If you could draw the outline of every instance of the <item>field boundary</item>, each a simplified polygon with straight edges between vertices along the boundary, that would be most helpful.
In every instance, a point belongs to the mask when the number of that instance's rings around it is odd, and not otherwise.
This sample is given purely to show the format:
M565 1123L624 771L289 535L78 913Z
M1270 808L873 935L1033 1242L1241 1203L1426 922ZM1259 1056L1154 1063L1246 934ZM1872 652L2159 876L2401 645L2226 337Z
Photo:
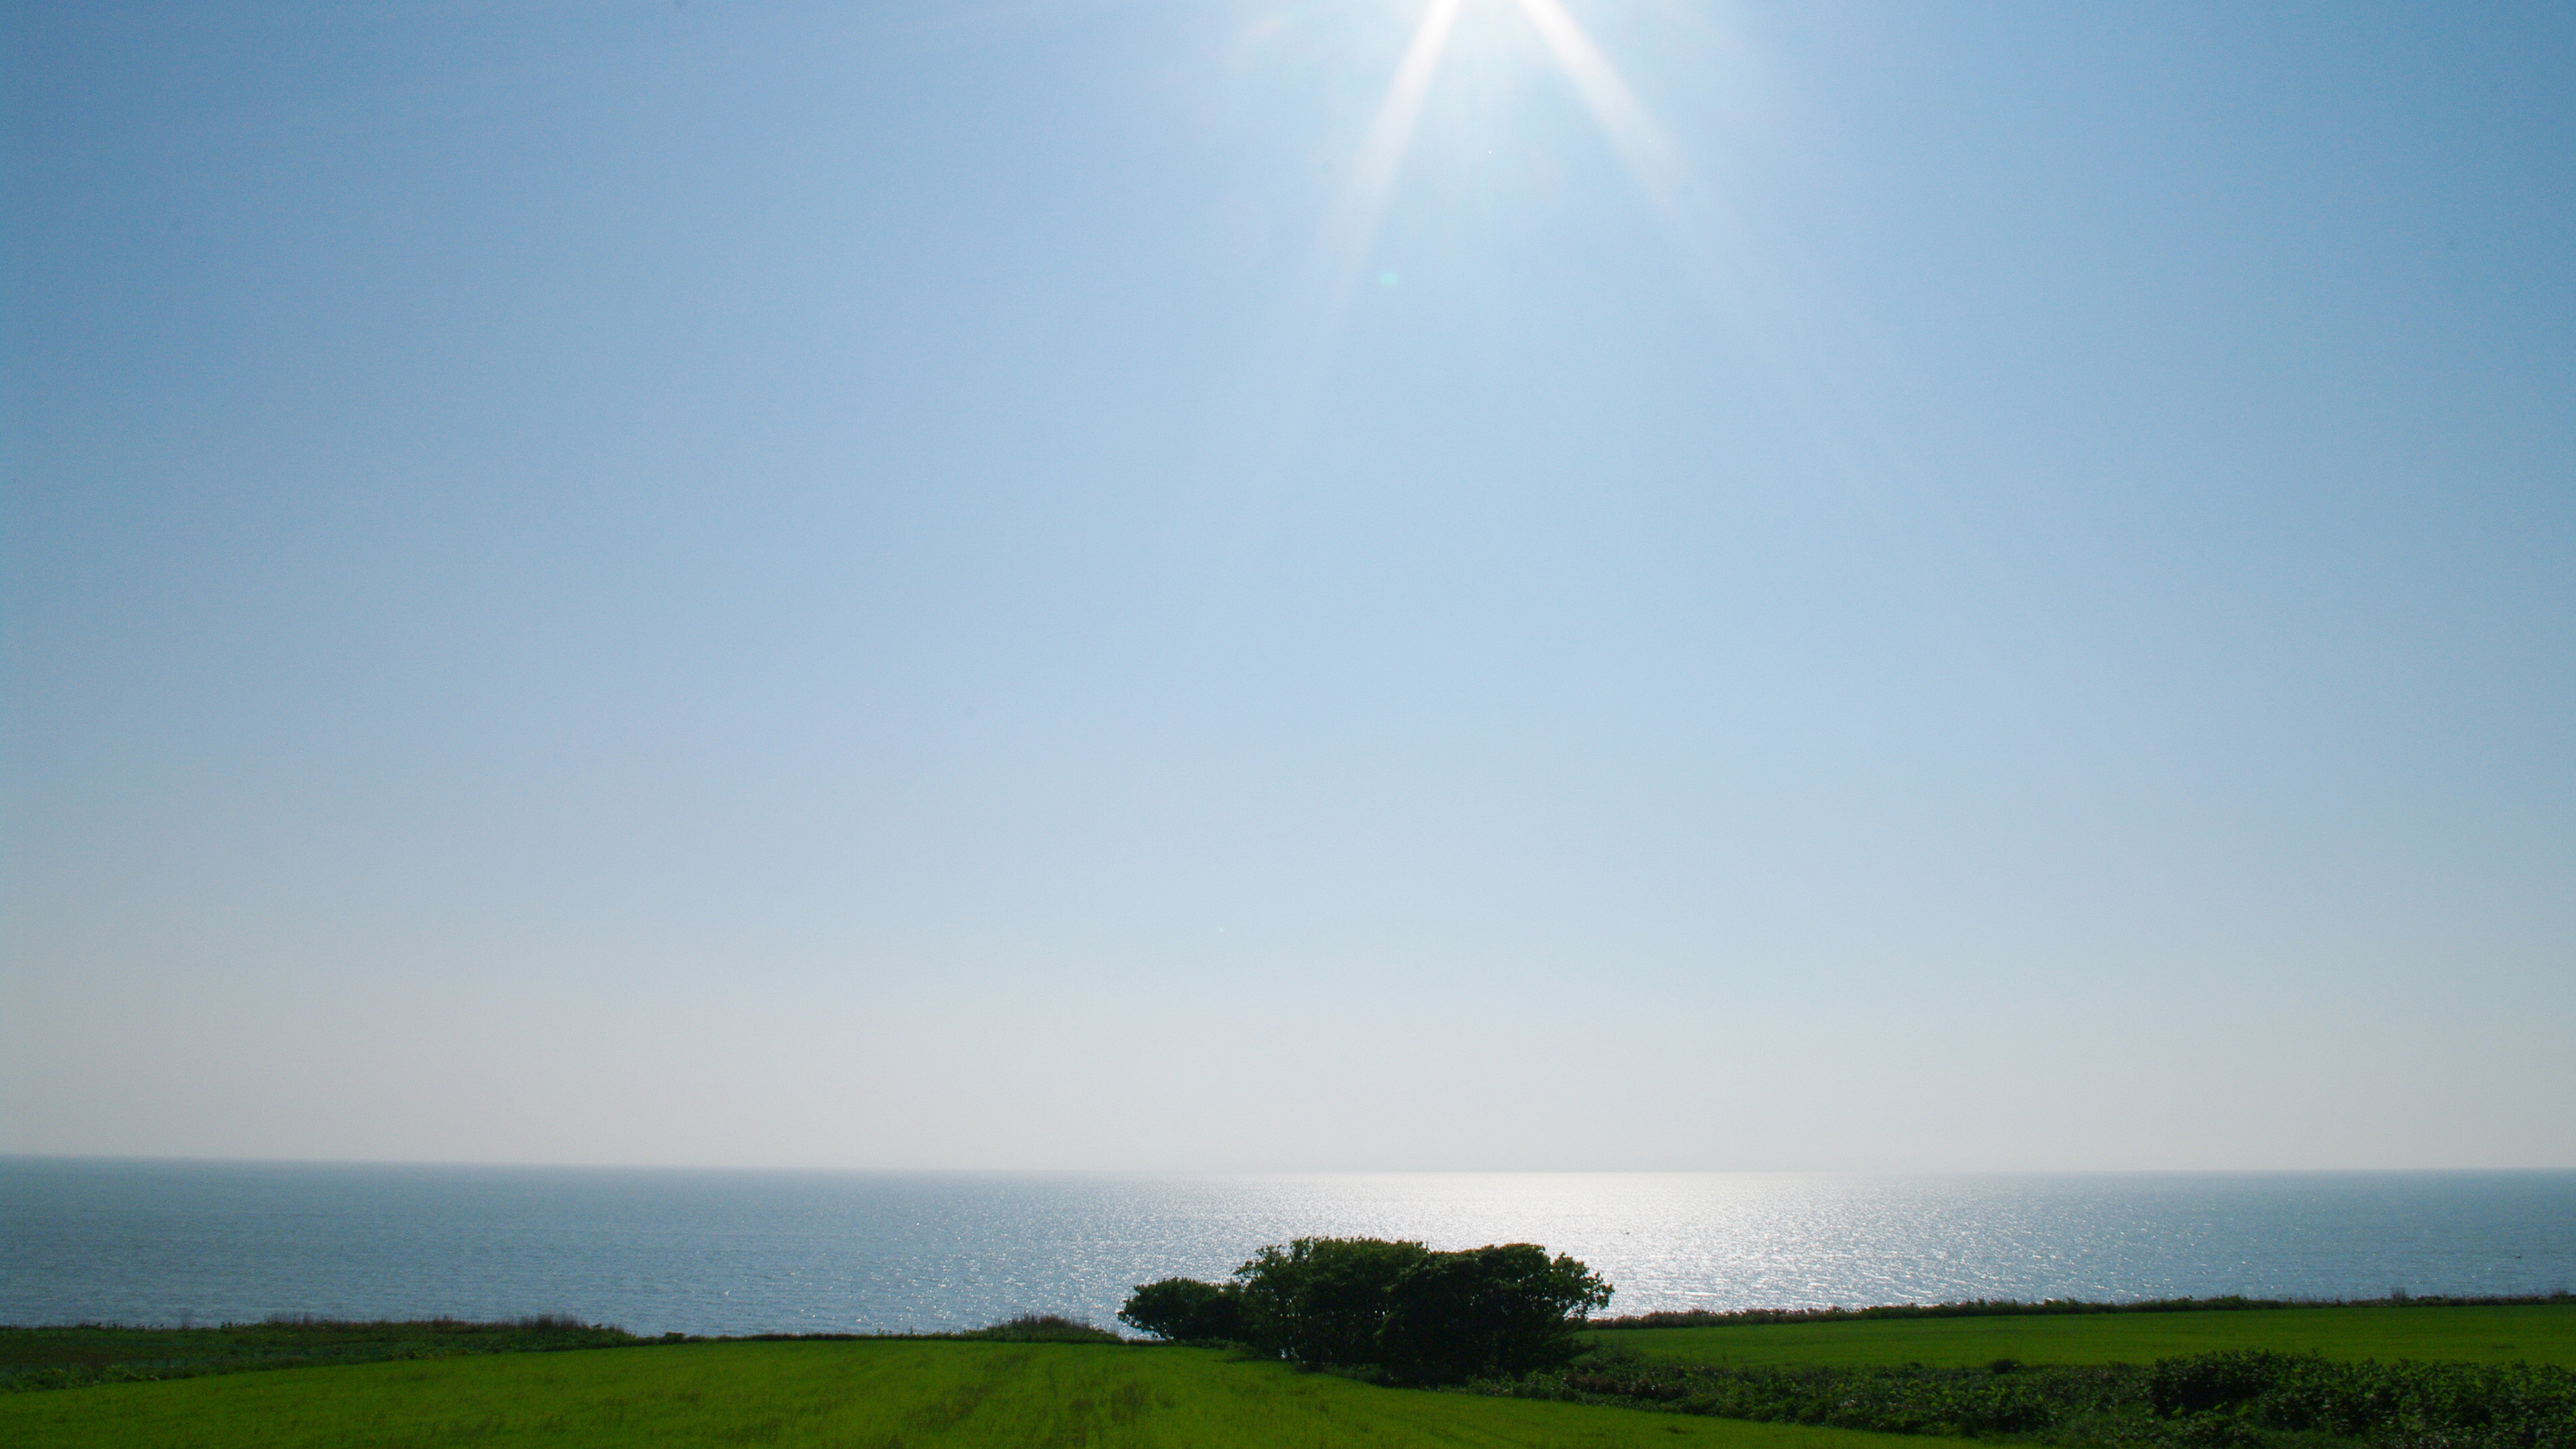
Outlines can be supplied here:
M2236 1295L2120 1301L1983 1299L1925 1305L1913 1303L1852 1308L1836 1306L1804 1309L1671 1310L1588 1320L1587 1331L1944 1318L2385 1307L2422 1308L2498 1306L2546 1306L2576 1303L2576 1292L2562 1291L2547 1294L2496 1296L2409 1295L2401 1292L2377 1299L2267 1299Z

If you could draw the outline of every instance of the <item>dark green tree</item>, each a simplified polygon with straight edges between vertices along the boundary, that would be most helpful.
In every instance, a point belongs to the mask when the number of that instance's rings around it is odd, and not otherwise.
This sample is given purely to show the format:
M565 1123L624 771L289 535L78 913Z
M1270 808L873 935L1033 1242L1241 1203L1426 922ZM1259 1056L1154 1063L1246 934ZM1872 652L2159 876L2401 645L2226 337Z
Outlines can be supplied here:
M1243 1293L1245 1340L1256 1348L1309 1367L1365 1365L1380 1362L1379 1335L1391 1307L1395 1285L1406 1272L1432 1256L1422 1243L1359 1238L1300 1238L1287 1245L1265 1247L1235 1272Z
M1223 1340L1240 1341L1243 1337L1242 1290L1238 1284L1221 1285L1176 1277L1137 1287L1118 1314L1120 1320L1144 1332L1179 1341Z
M1527 1243L1434 1253L1420 1242L1354 1238L1303 1238L1262 1249L1223 1286L1177 1277L1138 1287L1117 1316L1136 1329L1174 1340L1231 1340L1308 1367L1378 1366L1397 1379L1425 1383L1450 1383L1478 1377L1509 1377L1563 1365L1580 1350L1576 1335L1590 1311L1607 1305L1613 1289L1576 1260Z
M1608 1303L1612 1287L1568 1255L1552 1258L1537 1244L1512 1244L1433 1254L1410 1268L1395 1282L1379 1337L1379 1362L1393 1375L1413 1382L1446 1383L1484 1377L1510 1377L1563 1365L1581 1350L1576 1335L1587 1313Z

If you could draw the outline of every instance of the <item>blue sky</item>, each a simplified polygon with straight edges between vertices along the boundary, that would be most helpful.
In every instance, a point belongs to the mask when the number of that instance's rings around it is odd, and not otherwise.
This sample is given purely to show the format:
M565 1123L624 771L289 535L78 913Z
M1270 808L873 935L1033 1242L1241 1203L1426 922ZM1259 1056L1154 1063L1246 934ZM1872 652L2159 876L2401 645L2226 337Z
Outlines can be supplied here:
M2560 6L1712 4L1693 0L1038 0L929 6L565 3L8 5L0 1151L882 1167L1800 1169L2576 1166L2576 183L2576 18Z

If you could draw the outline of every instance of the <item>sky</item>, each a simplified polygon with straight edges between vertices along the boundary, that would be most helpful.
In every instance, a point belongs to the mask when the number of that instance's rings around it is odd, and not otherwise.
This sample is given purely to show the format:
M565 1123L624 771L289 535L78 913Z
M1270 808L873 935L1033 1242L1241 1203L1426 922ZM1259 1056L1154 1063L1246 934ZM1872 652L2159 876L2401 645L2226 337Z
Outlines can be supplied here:
M8 4L0 273L0 1152L360 1160L1096 1170L2208 1170L2576 1167L2576 9L2553 5L1617 0L958 0L940 5L640 0Z

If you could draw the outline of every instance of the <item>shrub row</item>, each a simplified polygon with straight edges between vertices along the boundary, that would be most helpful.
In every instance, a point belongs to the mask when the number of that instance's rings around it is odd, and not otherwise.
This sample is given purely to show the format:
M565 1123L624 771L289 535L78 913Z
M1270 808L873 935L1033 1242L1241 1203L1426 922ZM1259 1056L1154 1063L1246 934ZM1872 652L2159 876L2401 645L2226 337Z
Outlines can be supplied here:
M2234 1295L2107 1302L2072 1299L2028 1301L2010 1299L1976 1300L1935 1304L1902 1304L1852 1308L1701 1310L1667 1310L1590 1321L1593 1329L1704 1327L1869 1320L2005 1316L2200 1312L2362 1306L2430 1307L2551 1305L2576 1301L2576 1294L2561 1292L2544 1295L2498 1296L2412 1296L2399 1292L2378 1300L2270 1299Z
M2312 1355L2233 1350L2135 1365L2025 1367L2002 1359L1988 1369L1692 1367L1653 1363L1607 1350L1563 1371L1485 1385L1489 1391L1524 1396L1635 1404L1722 1417L1899 1433L2030 1438L2053 1444L2163 1446L2199 1449L2323 1435L2397 1449L2576 1449L2576 1372L2528 1364L2338 1362Z
M0 1327L0 1393L82 1387L95 1384L175 1379L271 1369L501 1353L629 1346L652 1342L614 1327L587 1324L565 1315L543 1315L487 1324L444 1319L401 1322L352 1322L301 1315L277 1315L262 1323L199 1328L145 1329L96 1324L36 1328Z
M679 1332L649 1338L555 1314L489 1323L452 1321L349 1322L304 1315L277 1315L260 1324L231 1324L208 1328L135 1328L95 1324L42 1328L0 1327L0 1394L315 1366L588 1348L633 1347L691 1341ZM1026 1314L985 1327L953 1332L894 1334L745 1334L742 1341L824 1341L884 1339L1123 1343L1117 1333L1055 1315Z

